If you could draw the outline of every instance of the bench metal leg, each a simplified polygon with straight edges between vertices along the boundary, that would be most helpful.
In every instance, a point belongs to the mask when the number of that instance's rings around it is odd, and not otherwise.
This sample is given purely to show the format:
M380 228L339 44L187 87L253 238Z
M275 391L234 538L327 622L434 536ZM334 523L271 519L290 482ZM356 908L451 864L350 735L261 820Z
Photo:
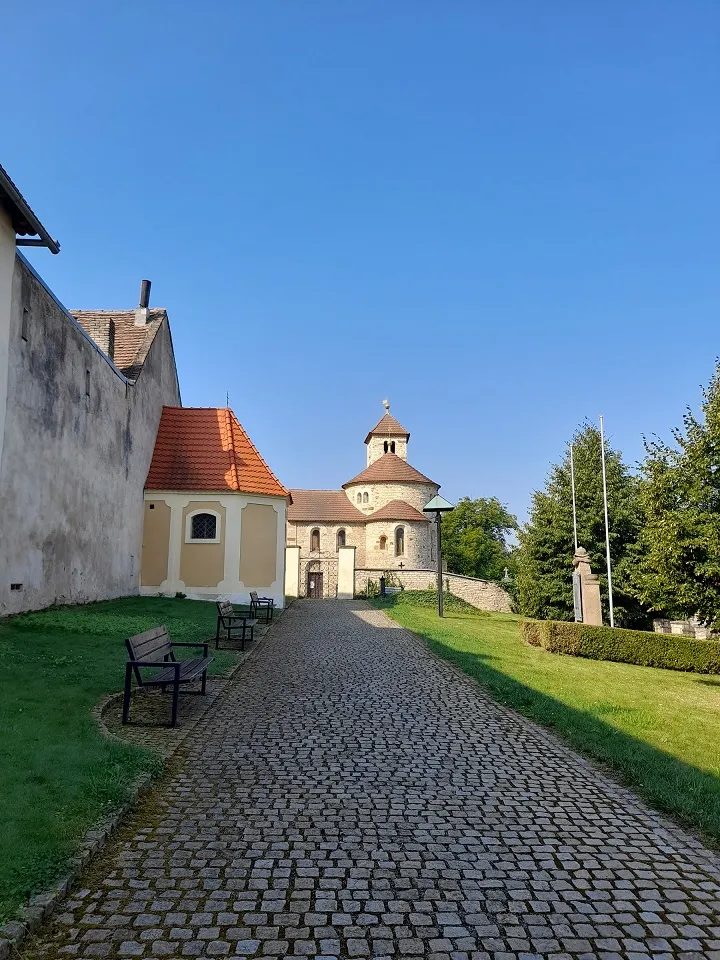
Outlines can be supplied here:
M179 699L180 685L178 680L176 680L173 685L172 715L171 726L175 727L177 723L178 703Z
M124 692L122 720L123 725L127 724L129 719L129 714L131 691L132 665L128 662L126 665Z

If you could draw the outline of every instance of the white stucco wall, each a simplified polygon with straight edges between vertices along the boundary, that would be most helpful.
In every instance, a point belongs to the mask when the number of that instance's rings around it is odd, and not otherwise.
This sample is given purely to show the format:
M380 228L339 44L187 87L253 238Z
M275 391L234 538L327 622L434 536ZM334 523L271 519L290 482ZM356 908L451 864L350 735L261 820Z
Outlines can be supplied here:
M0 468L0 615L62 603L78 603L138 593L143 519L143 491L163 405L179 405L180 399L170 334L166 324L158 331L138 381L132 385L119 375L28 266L19 257L14 262L8 344L9 360L7 403ZM29 310L29 337L26 343L20 335L23 306ZM85 371L90 370L90 395L85 396ZM14 582L23 586L11 591Z
M172 595L179 591L194 599L214 600L220 598L228 599L235 603L248 604L250 590L256 591L259 595L272 598L280 609L285 603L285 549L287 501L283 498L235 493L222 494L205 491L194 492L146 491L145 500L166 503L170 508L170 534L168 564L168 577L158 586L140 587L141 595ZM224 552L224 579L214 587L197 587L185 584L180 577L180 558L185 532L182 516L184 508L195 502L204 503L217 500L225 509ZM275 578L268 585L246 586L239 578L240 555L242 547L242 509L249 504L271 505L277 515Z

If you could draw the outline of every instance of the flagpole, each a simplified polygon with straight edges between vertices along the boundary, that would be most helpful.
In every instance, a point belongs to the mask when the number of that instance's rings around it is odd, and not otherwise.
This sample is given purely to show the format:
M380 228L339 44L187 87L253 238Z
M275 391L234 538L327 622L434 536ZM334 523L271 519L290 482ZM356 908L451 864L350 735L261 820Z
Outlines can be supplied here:
M573 446L571 442L570 449L571 484L572 490L572 500L573 522L574 542L575 552L578 548L577 526L576 507L575 484L574 467Z
M614 613L611 570L610 547L607 490L605 453L603 416L601 414L599 418L600 426L602 469L604 508L606 539L606 558L608 582L609 611L610 615L610 626L614 628Z

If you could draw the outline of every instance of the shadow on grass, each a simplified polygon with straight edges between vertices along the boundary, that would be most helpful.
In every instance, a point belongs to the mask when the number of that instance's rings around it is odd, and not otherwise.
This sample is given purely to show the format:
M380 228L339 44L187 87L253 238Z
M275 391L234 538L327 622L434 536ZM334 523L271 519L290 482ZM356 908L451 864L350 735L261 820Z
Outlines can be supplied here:
M720 777L698 769L659 749L614 727L591 713L573 708L506 675L493 667L488 656L454 651L438 641L424 637L430 648L444 658L454 663L489 689L497 699L546 727L554 730L583 752L606 764L662 811L678 816L686 825L698 828L718 845L720 841ZM605 709L599 708L605 715L613 712L609 706Z
M627 785L633 788L656 808L677 818L683 825L702 832L705 840L715 847L720 846L720 776L701 770L650 744L614 727L595 714L572 707L509 676L496 667L502 660L487 654L455 650L421 631L415 630L432 651L481 683L497 700L556 733L579 751L606 765ZM608 715L632 715L633 709L619 706L614 710L611 704L597 704L598 713ZM697 678L698 682L716 686L720 682Z

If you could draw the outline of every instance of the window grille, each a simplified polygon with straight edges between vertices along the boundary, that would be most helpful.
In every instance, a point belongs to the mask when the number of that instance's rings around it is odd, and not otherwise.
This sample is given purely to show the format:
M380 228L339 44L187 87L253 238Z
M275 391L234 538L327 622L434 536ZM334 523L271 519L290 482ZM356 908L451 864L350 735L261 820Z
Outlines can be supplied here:
M193 516L191 524L191 538L194 540L216 540L217 519L213 514L200 513Z

